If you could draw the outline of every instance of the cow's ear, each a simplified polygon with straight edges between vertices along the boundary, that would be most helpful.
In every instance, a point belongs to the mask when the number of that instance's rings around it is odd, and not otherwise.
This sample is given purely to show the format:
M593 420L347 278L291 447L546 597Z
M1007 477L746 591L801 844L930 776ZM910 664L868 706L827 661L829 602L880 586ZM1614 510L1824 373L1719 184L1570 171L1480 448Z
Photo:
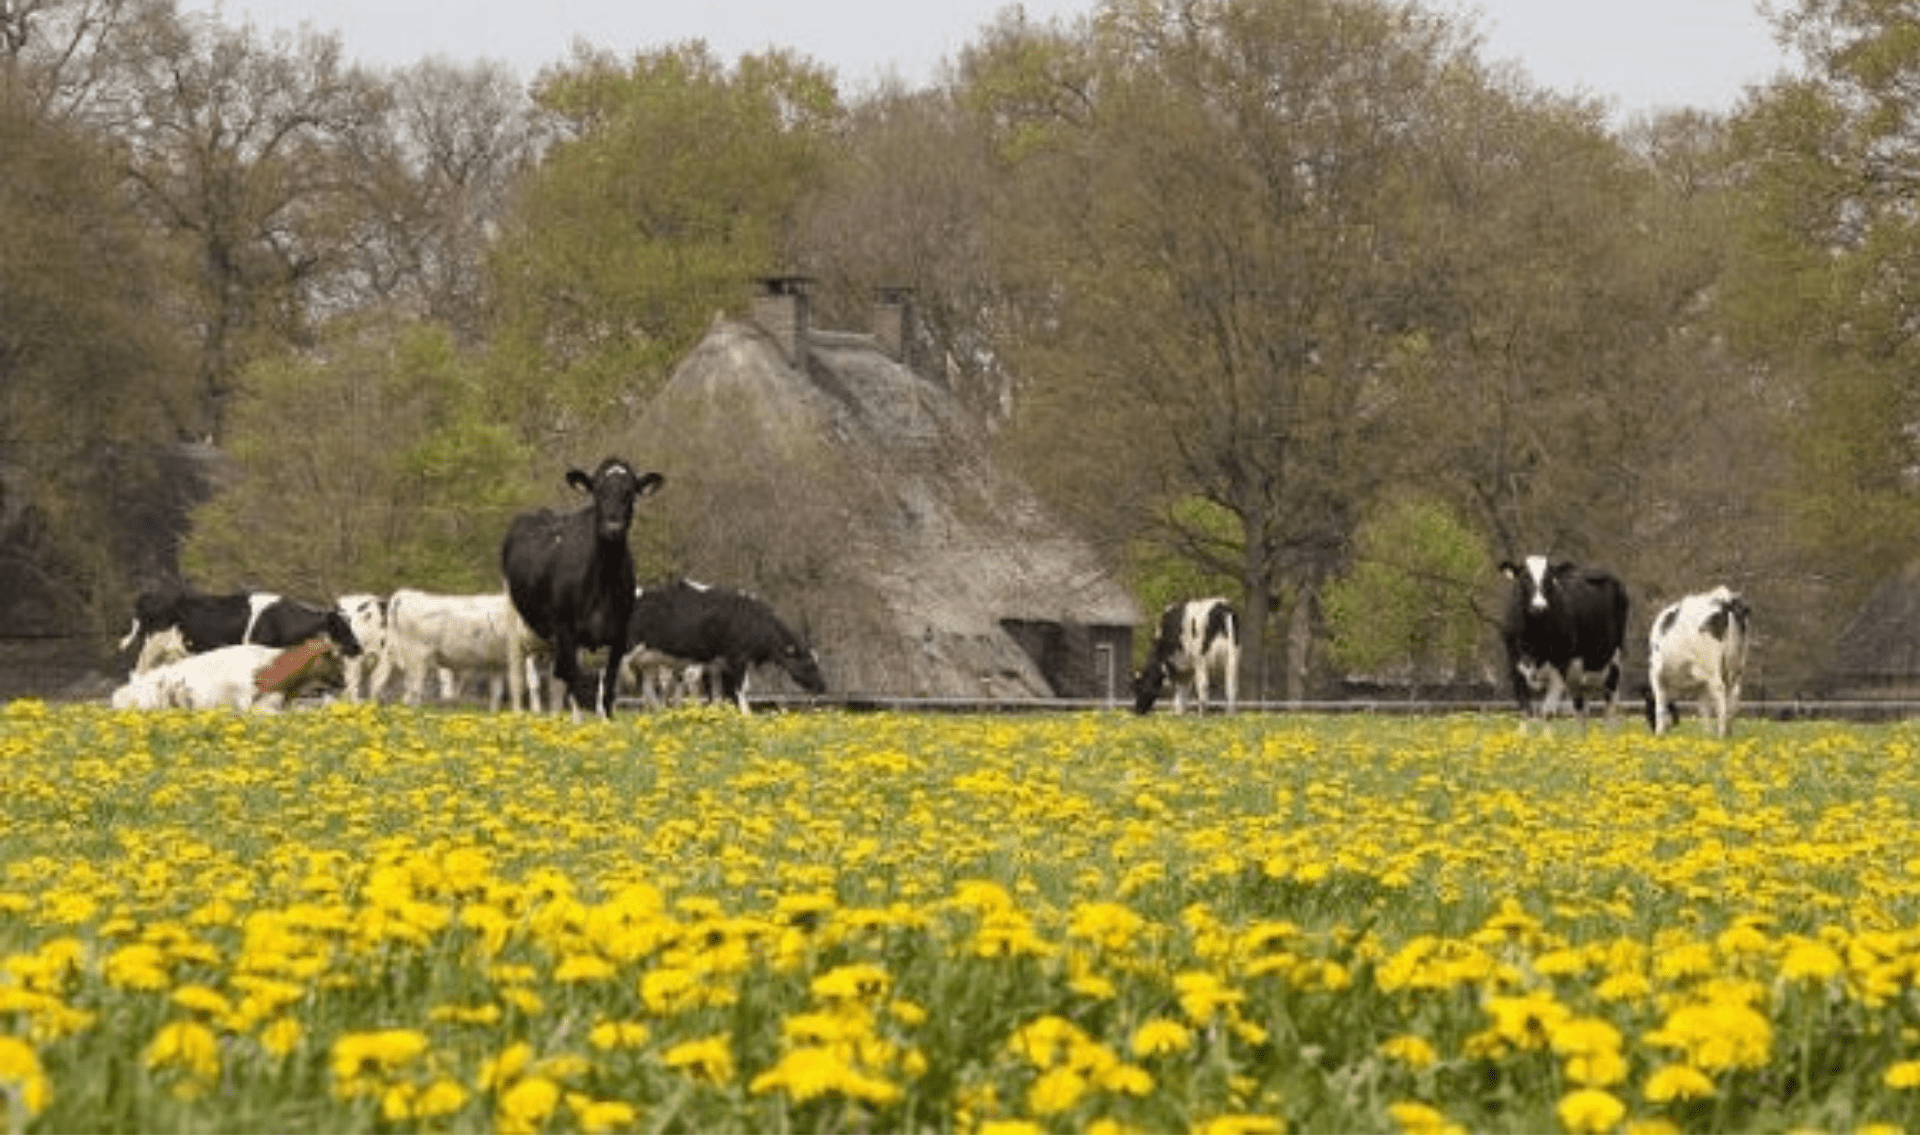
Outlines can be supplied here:
M576 468L568 471L565 478L567 484L584 491L591 491L594 484L590 475Z
M1502 575L1510 579L1517 579L1520 574L1520 570L1518 566L1511 561L1503 561L1499 566L1499 570Z
M640 477L636 486L636 497L646 497L659 490L664 484L664 475L657 472L649 472Z

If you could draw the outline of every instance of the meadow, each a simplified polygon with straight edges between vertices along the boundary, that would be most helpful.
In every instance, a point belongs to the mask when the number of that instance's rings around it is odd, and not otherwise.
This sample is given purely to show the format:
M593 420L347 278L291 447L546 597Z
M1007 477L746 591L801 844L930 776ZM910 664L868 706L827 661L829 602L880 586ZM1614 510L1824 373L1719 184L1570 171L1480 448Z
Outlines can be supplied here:
M1705 739L1695 721L1658 740L1637 724L1522 735L1511 716L1146 718L1096 713L1020 718L680 711L601 723L343 705L271 718L15 702L0 708L0 1125L7 1131L644 1131L1275 1132L1920 1131L1920 786L1914 726L1743 722L1730 743Z

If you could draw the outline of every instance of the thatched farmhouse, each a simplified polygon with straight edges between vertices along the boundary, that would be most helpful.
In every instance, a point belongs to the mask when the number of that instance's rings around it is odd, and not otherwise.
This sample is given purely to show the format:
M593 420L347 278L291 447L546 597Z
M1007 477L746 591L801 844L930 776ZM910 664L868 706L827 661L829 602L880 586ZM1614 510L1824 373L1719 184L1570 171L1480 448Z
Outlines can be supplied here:
M1873 591L1838 633L1823 684L1829 696L1875 700L1920 698L1920 561L1913 562L1894 574Z
M912 367L912 296L896 291L880 294L871 332L834 332L812 327L808 280L778 277L763 282L748 319L719 317L645 410L632 435L632 458L667 475L667 485L648 511L665 547L656 552L679 574L758 591L815 644L832 689L852 696L957 698L1049 697L1124 699L1139 609L1091 547L1046 510L1030 489L995 465L983 430L946 387Z

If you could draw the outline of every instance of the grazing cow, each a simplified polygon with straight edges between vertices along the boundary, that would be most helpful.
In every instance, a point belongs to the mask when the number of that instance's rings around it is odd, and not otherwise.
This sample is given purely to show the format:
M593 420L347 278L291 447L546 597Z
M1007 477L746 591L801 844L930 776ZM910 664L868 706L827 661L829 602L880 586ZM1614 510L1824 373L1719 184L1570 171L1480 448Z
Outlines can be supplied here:
M1621 669L1629 602L1624 586L1608 572L1536 555L1527 558L1523 566L1504 561L1499 570L1514 583L1505 615L1503 635L1513 692L1523 716L1551 716L1562 698L1570 694L1574 710L1584 724L1587 687L1596 682L1604 692L1606 716L1613 717ZM1537 708L1532 697L1545 691Z
M338 678L337 647L324 638L286 648L252 644L225 646L194 654L135 676L111 696L110 704L116 708L149 708L218 709L275 711L291 699Z
M1720 739L1728 736L1731 718L1737 712L1749 641L1750 608L1742 596L1722 585L1706 593L1689 595L1663 609L1654 620L1649 635L1649 689L1646 702L1649 723L1656 734L1662 734L1673 724L1672 701L1674 694L1705 693L1702 716Z
M1141 714L1149 713L1170 679L1174 685L1174 712L1184 712L1186 689L1193 689L1199 713L1206 713L1211 673L1217 669L1223 676L1228 712L1236 708L1240 645L1237 614L1224 597L1171 603L1163 611L1146 666L1134 677L1135 711Z
M501 685L524 662L529 671L542 646L515 611L509 596L505 592L454 596L404 589L394 592L387 602L386 648L373 675L373 690L384 692L396 667L404 677L406 703L419 705L429 673L439 676L443 698L459 688L456 676L479 672L490 678L491 708L498 708ZM527 688L533 710L540 710L537 670ZM508 680L515 709L520 705L519 683Z
M319 636L330 639L344 659L358 655L362 651L345 615L336 608L318 608L268 592L244 592L226 595L208 595L178 590L143 593L136 601L132 630L119 644L123 651L138 645L144 650L146 638L177 627L189 652L197 654L223 646L253 644L285 648Z
M591 476L577 469L567 472L567 484L592 494L591 504L565 515L544 509L515 518L502 545L502 566L513 605L529 628L553 650L553 673L574 703L576 718L587 705L603 716L611 716L620 668L627 651L628 624L634 600L635 574L628 538L635 501L658 490L665 479L657 472L638 474L623 460L606 458ZM606 648L606 665L598 680L580 670L578 650Z
M767 664L779 665L802 689L818 696L827 689L815 655L760 599L731 589L680 581L637 591L629 623L629 648L625 668L637 672L647 665L700 665L718 688L718 697L734 701L742 713L749 712L746 700L747 678L752 667Z

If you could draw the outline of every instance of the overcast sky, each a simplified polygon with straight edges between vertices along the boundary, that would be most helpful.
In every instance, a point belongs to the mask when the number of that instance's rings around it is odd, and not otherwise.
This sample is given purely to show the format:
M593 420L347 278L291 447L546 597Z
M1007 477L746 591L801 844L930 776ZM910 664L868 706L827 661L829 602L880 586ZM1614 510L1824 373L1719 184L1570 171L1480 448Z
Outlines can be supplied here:
M190 8L218 11L229 24L251 21L264 30L293 30L304 24L341 35L352 58L377 65L405 65L434 54L458 61L502 59L530 79L543 65L564 61L576 37L600 48L628 52L701 38L726 60L771 47L791 48L833 69L849 89L890 72L916 86L931 81L937 61L954 54L1009 5L1002 0L607 0L372 0L182 0ZM1682 106L1728 111L1747 85L1769 79L1783 63L1754 0L1435 0L1435 10L1476 13L1489 61L1517 63L1539 86L1605 98L1620 115ZM1031 19L1072 18L1092 10L1092 0L1029 0L1023 7Z

